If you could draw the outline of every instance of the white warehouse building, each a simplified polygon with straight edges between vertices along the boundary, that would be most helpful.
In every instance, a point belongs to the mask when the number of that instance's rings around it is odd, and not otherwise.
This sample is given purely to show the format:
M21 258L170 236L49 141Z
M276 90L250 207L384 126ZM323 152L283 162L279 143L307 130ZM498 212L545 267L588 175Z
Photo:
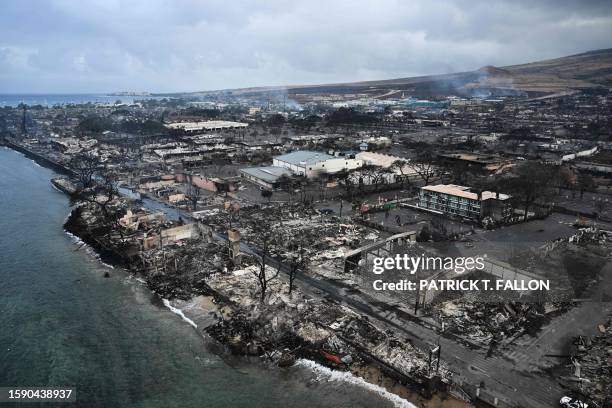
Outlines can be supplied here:
M353 170L363 166L363 160L345 156L333 156L325 153L313 151L297 151L274 157L273 160L273 166L287 168L297 175L302 175L308 178L315 178L322 174L333 174L345 170Z

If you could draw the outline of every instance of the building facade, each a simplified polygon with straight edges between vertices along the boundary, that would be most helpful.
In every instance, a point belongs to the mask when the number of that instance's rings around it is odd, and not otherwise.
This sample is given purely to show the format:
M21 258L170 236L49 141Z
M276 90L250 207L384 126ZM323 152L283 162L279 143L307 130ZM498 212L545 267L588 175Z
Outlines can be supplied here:
M512 208L510 204L510 195L502 194L496 192L484 191L479 193L471 192L469 187L461 186L450 184L440 184L421 187L419 191L419 207L426 209L440 212L448 215L471 219L472 220L480 220L486 217L490 217L497 222L505 222L512 214Z

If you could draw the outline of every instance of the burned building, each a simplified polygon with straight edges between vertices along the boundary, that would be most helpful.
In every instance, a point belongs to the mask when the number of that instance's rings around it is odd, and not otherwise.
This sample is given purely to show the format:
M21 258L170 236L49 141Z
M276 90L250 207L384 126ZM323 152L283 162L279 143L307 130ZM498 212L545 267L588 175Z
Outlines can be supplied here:
M443 164L453 165L468 168L474 168L489 172L496 172L499 170L512 164L512 160L505 159L497 155L483 154L468 152L458 152L456 153L448 153L438 154L438 157Z

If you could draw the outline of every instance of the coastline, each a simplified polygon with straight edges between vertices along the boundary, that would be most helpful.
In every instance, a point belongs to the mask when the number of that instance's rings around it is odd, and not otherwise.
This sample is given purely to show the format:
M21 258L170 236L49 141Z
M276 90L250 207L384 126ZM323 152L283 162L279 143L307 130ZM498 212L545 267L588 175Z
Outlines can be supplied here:
M86 229L79 225L78 220L83 206L78 205L73 207L64 225L65 232L71 235L76 242L80 241L91 250L92 255L105 265L111 268L120 268L139 281L147 286L161 301L163 305L197 330L200 335L208 341L213 340L224 349L220 354L227 353L232 350L231 345L205 331L205 328L213 326L214 320L222 312L214 300L213 294L207 297L197 296L188 301L178 300L167 300L154 289L149 281L140 277L137 271L133 268L129 258L119 248L108 245ZM435 397L431 400L424 399L411 386L399 384L373 365L365 365L356 369L346 370L338 370L311 359L300 358L296 361L303 361L302 365L309 366L314 373L322 372L338 381L342 379L348 382L355 383L356 379L363 382L363 386L381 395L398 406L417 406L405 398L410 397L412 401L418 401L418 406L429 407L436 401L435 406L444 407L467 406L449 396L443 400ZM38 155L34 154L28 154L11 146L5 146L22 154L38 164L55 171L56 169ZM277 366L278 360L266 363L264 359L259 358L259 362L267 366ZM233 354L242 355L234 350ZM395 398L402 402L399 405ZM257 351L250 355L258 355Z
M313 360L302 358L295 361L294 366L309 370L315 375L318 381L339 382L349 383L365 389L376 394L392 403L396 407L400 408L429 407L429 402L407 387L395 384L378 369L373 366L366 366L348 371L336 370ZM283 369L274 361L266 360L256 355L244 355L233 352L230 346L206 332L206 328L214 326L218 320L218 316L224 313L223 307L216 303L213 296L200 295L187 300L169 300L160 296L153 289L152 292L171 313L175 314L194 329L206 344L212 345L215 353L221 357L228 354L247 359L250 364L254 363L268 369ZM151 290L146 280L125 269L125 264L115 256L110 255L106 252L100 252L91 245L99 245L98 241L87 241L65 228L66 233L74 239L75 243L81 243L88 248L88 252L104 265L113 269L120 268L131 277ZM414 405L407 397L418 398L423 405ZM252 361L252 357L257 357L257 362ZM73 215L72 210L68 219ZM448 405L449 408L455 405Z
M343 381L361 386L392 402L395 406L410 407L434 407L449 408L468 407L469 405L445 392L429 391L425 385L401 377L385 368L383 361L378 360L371 354L368 358L355 348L354 354L360 361L353 364L339 366L322 357L317 351L302 345L288 354L281 348L270 350L262 349L263 339L255 339L251 342L240 340L236 341L236 326L241 327L245 310L241 310L240 305L232 304L228 297L214 289L210 288L210 293L205 295L194 295L187 300L177 299L170 300L156 290L148 280L131 267L128 259L121 257L121 253L115 249L109 250L90 234L74 228L79 224L73 221L79 215L76 206L67 222L67 232L82 237L83 241L101 250L100 259L123 269L140 282L146 285L160 300L163 305L192 327L208 342L212 341L220 347L215 354L222 355L229 354L245 358L253 364L252 357L257 359L257 364L270 369L283 369L301 361L303 367L310 367L315 374L324 373L328 381Z
M64 166L49 159L42 155L32 151L22 146L11 141L6 138L0 138L0 145L22 154L26 157L38 164L42 166L66 176L73 176L76 174L71 170Z

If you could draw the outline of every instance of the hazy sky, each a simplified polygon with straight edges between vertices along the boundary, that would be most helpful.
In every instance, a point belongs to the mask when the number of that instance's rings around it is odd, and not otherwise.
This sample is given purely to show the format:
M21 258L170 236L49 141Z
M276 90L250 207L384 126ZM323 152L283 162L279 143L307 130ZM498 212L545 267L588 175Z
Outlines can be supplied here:
M3 0L0 4L0 93L95 92L128 90L169 91L191 91L252 86L321 83L391 78L475 69L485 65L506 65L612 47L612 1L442 0L351 0L197 1L184 0Z

